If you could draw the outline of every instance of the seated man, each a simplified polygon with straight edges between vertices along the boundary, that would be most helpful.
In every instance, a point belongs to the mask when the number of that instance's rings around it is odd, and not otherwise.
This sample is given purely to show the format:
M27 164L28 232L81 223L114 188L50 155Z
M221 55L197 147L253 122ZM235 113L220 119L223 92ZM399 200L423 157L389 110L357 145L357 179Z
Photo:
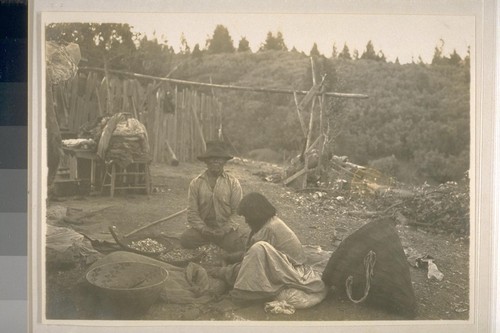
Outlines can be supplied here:
M224 164L233 157L227 153L223 141L207 142L207 151L197 158L207 164L207 170L192 180L189 187L187 217L189 227L181 236L181 245L185 248L195 248L208 243L214 243L229 253L244 249L244 236L235 220L237 208L242 196L242 191L239 181L233 176L224 171Z
M213 276L223 279L234 288L230 294L234 301L241 302L257 300L271 300L282 290L286 288L293 288L301 290L309 294L324 292L325 286L319 274L309 266L305 264L306 257L301 243L295 234L281 219L276 216L276 208L260 193L250 193L243 198L238 207L238 214L243 215L251 230L246 246L246 251L228 255L226 260L236 262L236 263L208 272Z

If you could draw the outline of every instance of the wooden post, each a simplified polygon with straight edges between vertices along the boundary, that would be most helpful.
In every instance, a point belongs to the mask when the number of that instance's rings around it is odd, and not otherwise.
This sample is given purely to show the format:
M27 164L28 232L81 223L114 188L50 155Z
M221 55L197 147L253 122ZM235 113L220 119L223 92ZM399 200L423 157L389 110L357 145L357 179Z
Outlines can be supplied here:
M161 148L160 152L163 152L165 148L165 142L169 142L167 141L168 137L168 130L167 113L166 115L163 111L162 113L163 121L163 125L161 129L161 135L162 140L161 143ZM164 162L165 161L165 157L163 153L161 155L160 162Z
M310 58L312 74L312 81L313 85L316 85L316 77L314 65L314 61L312 55Z
M294 100L296 107L296 109L301 127L304 137L305 138L307 137L307 133L304 121L301 114L301 110L300 110L296 92L294 92L293 97L294 95Z
M324 124L324 118L323 120L324 115L325 97L323 93L319 98L320 114L319 121L320 135L321 139L319 152L318 161L318 169L320 173L320 177L323 171L323 167L322 162L325 146ZM322 88L322 91L324 91L324 88Z

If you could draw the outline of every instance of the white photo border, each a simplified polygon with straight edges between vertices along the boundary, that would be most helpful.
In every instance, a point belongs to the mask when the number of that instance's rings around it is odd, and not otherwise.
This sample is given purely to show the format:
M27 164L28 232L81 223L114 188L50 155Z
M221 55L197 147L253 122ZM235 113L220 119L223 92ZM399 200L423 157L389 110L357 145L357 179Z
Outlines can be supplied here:
M495 178L495 151L498 157L498 139L495 135L495 125L499 126L495 109L495 56L496 47L495 27L498 23L496 1L457 0L439 1L405 1L397 0L375 1L335 1L320 0L313 2L290 0L285 2L260 0L251 2L223 0L209 1L173 1L145 0L141 1L63 0L32 0L29 7L29 133L29 164L28 177L29 209L28 214L30 223L29 246L29 328L34 332L111 332L119 327L120 332L163 332L165 327L181 332L218 332L222 329L253 332L256 327L265 327L273 331L302 332L306 331L323 332L329 331L334 327L342 327L342 332L444 332L494 332L496 328L496 315L498 287L497 277L498 263L498 223L499 208L495 205L500 179ZM236 322L118 321L49 321L44 319L43 294L44 247L43 240L46 194L44 189L46 169L46 161L43 152L45 133L44 119L45 91L43 46L44 36L42 25L46 16L71 13L85 14L91 11L114 15L138 12L156 13L163 12L181 12L216 13L221 11L239 13L252 12L287 13L377 14L454 15L475 17L476 39L471 51L471 141L471 202L471 227L471 243L476 247L470 251L471 286L470 321L327 322L251 322L247 324Z

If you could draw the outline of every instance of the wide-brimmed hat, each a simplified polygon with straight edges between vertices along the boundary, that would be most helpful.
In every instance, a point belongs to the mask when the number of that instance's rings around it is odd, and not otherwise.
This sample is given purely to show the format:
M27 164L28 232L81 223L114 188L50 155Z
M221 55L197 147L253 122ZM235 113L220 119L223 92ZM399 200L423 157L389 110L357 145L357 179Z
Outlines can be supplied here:
M198 160L204 161L210 158L223 158L227 160L229 160L233 158L234 157L227 152L227 148L224 142L220 141L207 141L206 144L206 152L196 158L198 158Z

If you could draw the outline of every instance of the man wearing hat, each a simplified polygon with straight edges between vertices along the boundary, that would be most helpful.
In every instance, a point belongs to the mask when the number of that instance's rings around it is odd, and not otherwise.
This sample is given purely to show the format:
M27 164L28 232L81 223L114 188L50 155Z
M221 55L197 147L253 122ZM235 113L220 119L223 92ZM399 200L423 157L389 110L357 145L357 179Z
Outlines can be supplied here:
M218 141L207 142L207 148L205 153L197 158L206 163L208 169L192 180L189 187L188 196L188 207L187 212L188 228L181 236L181 245L185 248L195 248L208 243L214 243L228 252L240 251L244 249L245 243L245 236L239 229L235 219L238 205L242 197L242 190L239 181L233 176L224 171L224 166L227 161L233 158L226 150L224 142Z

